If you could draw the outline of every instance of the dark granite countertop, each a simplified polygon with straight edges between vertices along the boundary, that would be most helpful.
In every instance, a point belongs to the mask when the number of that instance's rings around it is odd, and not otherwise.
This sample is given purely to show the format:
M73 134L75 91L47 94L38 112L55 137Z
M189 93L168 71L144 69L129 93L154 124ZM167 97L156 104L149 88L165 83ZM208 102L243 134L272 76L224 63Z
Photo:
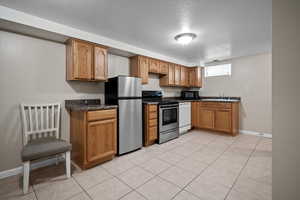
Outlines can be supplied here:
M86 111L101 110L117 108L119 106L115 105L111 105L101 104L101 103L100 99L82 99L78 100L65 100L65 106L67 110L78 111Z
M239 97L216 97L212 96L210 97L206 97L200 96L199 98L195 99L183 99L180 97L166 97L162 99L176 101L180 103L181 102L190 102L197 101L210 102L214 102L231 103L240 102L241 100L241 98ZM149 100L150 101L144 100L143 103L146 104L157 104L160 102L157 102Z

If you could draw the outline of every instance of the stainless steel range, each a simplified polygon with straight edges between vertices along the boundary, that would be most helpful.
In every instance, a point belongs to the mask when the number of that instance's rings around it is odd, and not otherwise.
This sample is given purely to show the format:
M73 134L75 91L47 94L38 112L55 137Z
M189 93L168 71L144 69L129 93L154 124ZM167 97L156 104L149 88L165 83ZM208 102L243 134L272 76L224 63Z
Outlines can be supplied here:
M176 138L179 137L179 105L178 101L169 99L166 99L162 98L162 92L160 91L144 91L142 92L143 102L151 101L149 102L158 102L159 106L159 116L158 121L159 119L158 136L158 143L160 144Z
M170 102L168 103L159 104L159 143L163 143L172 139L179 137L179 123L178 119L179 113L179 103Z

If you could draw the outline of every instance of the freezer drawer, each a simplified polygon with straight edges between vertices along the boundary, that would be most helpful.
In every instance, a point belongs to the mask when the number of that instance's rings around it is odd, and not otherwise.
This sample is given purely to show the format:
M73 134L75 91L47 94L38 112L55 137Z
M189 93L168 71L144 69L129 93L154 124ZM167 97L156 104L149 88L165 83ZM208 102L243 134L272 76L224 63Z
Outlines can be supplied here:
M118 155L122 154L138 149L142 147L142 100L140 99L124 99L118 101L119 108L118 123L119 121L118 143Z

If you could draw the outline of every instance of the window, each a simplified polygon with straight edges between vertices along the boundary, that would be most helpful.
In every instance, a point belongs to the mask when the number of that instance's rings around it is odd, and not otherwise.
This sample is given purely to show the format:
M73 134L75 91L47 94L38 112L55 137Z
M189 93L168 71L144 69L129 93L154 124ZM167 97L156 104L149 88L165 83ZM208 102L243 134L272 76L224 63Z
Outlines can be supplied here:
M205 77L222 76L230 76L231 74L231 64L219 64L221 65L207 66L205 68Z

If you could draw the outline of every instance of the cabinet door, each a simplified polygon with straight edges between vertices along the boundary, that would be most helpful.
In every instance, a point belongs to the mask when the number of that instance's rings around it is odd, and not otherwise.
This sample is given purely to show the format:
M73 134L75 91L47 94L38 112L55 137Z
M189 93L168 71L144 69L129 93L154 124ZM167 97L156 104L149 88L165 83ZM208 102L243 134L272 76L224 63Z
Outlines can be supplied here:
M144 57L139 57L139 76L140 76L142 80L142 84L147 84L148 82L148 74L149 66L149 62L148 58Z
M193 68L189 68L188 71L188 80L189 78L188 82L190 83L188 83L190 87L193 87L195 84L195 76Z
M175 65L175 85L178 86L180 85L180 81L181 67L180 65Z
M195 67L194 72L195 70L194 74L195 72L195 84L194 82L195 87L202 87L202 70L203 72L202 67Z
M105 157L114 155L116 152L116 119L111 119L107 120L103 120L99 121L91 122L88 123L87 138L87 160L88 162L92 162L103 159Z
M73 57L74 61L73 66L73 74L75 79L84 79L91 80L92 78L92 74L93 62L92 57L93 49L93 45L85 42L75 40L73 44Z
M159 71L160 69L159 73L162 74L167 75L168 73L168 63L162 61L158 64L160 65L160 68Z
M196 128L197 127L202 128L213 129L214 127L214 111L212 110L202 109L198 108L198 120Z
M198 127L198 116L199 102L192 102L191 109L191 119L192 127Z
M230 132L231 132L232 127L231 118L231 111L229 110L216 110L215 113L215 129L219 131Z
M189 80L188 75L188 68L183 66L181 68L180 81L180 85L186 87L190 86L189 85L188 80Z
M168 79L169 77L168 84L169 85L174 85L175 83L175 78L174 80L175 76L175 68L174 64L169 64Z
M149 72L154 73L159 73L159 61L154 59L150 59L149 64Z
M97 80L106 80L107 78L107 50L104 48L97 46L95 46L94 49L94 79Z

